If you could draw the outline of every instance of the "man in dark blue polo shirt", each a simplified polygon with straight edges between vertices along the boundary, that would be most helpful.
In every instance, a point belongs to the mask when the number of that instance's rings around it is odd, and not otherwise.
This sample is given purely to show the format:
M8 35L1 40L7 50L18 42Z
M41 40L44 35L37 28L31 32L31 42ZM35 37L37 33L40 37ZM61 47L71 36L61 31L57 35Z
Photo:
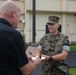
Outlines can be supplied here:
M15 28L17 28L20 18L20 16L21 12L19 7L14 2L9 0L10 1L7 1L3 4L1 8L0 23L0 75L20 75L25 74L23 75L28 75L32 72L33 72L36 67L37 67L40 62L40 59L38 58L33 62L32 62L29 60L28 59L25 53L25 48L23 40L21 33L14 29Z

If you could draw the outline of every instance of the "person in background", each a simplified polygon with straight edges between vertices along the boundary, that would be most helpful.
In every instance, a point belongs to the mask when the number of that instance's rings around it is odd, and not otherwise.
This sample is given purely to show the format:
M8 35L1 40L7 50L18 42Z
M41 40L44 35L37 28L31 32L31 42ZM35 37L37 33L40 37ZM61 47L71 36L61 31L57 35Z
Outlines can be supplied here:
M26 54L25 53L25 47L23 39L21 33L14 29L17 28L20 20L21 11L20 8L14 1L8 0L9 1L5 1L2 6L1 8L0 21L0 75L20 75L24 74L22 75L27 75L31 74L40 63L40 59L38 58L37 57L35 61L32 61L28 59Z
M60 18L57 16L49 16L48 19L49 19L47 23L49 31L49 33L45 34L41 39L39 42L38 50L36 54L36 56L37 56L41 57L41 53L43 57L44 55L45 58L43 62L42 69L42 75L68 75L68 68L66 64L65 65L64 61L67 57L69 50L70 52L70 46L69 48L70 45L68 36L65 35L60 33L58 30L59 26L60 26L59 22Z

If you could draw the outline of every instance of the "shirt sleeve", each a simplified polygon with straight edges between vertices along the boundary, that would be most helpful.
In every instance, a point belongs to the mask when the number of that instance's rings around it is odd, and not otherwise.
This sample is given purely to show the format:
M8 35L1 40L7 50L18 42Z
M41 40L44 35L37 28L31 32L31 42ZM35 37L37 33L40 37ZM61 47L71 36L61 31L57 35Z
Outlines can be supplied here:
M65 45L63 46L63 50L65 50L70 51L70 47Z
M28 63L28 59L26 54L25 53L25 47L24 42L22 36L17 36L19 37L15 37L14 40L13 38L9 46L9 50L8 53L13 64L18 67L22 67L26 64Z
M68 36L66 36L62 47L62 50L70 51L70 44Z
M37 49L42 50L42 46L40 44L37 48Z

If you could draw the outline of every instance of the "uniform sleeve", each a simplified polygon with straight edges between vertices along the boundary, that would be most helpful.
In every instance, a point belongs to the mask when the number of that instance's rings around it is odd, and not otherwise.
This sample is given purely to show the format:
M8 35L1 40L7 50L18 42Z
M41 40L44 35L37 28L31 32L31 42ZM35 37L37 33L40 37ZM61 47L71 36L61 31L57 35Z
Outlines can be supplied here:
M39 44L40 45L42 45L45 40L46 39L47 39L46 35L45 35L40 39Z
M25 53L25 47L22 36L17 36L19 37L15 37L14 40L13 38L9 46L9 50L8 53L11 60L14 65L18 67L22 67L26 64L28 63L28 59L26 54Z
M45 41L48 40L49 36L49 34L46 34L40 39L38 49L43 51L43 46Z
M66 36L62 47L63 49L61 50L65 50L70 51L70 44L68 36Z
M42 50L42 45L45 40L45 36L44 36L40 39L39 43L39 47L38 45L37 49Z
M37 49L42 50L42 46L40 44L37 48Z

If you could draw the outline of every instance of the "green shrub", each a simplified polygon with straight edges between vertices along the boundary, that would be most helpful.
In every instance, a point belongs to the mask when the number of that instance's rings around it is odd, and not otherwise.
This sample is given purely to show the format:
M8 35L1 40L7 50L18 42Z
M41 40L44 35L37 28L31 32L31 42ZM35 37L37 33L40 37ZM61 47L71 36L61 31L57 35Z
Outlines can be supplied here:
M76 68L69 68L69 71L72 75L76 75Z
M76 68L74 67L70 68L69 67L69 71L72 75L76 75ZM70 45L70 51L76 51L76 45Z
M76 45L70 45L70 50L72 51L76 51Z

